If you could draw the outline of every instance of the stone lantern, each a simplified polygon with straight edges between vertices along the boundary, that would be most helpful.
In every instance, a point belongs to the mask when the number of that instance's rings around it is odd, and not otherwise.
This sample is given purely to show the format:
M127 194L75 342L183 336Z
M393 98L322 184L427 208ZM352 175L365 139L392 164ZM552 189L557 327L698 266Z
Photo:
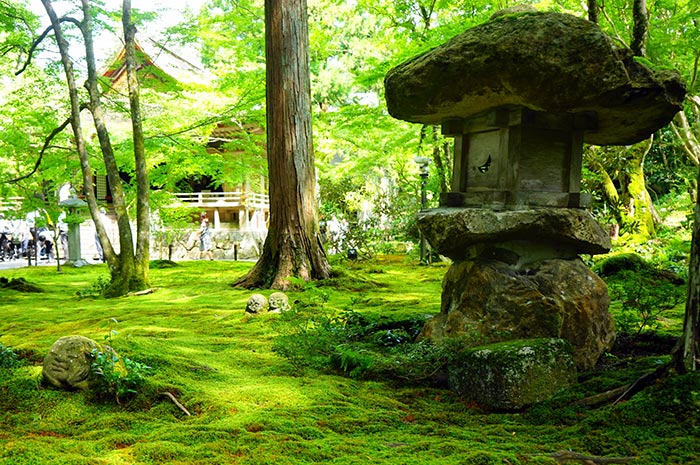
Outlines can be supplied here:
M88 264L88 262L82 259L81 253L80 232L80 225L72 221L68 223L68 258L65 264L77 267L83 266ZM77 215L78 209L88 204L74 195L72 196L59 202L60 205L68 209L69 215L73 216Z
M586 210L591 196L580 191L583 144L606 145L629 145L643 140L668 123L681 108L686 89L675 71L654 71L635 60L630 50L618 46L592 22L566 14L539 12L522 8L497 13L487 22L466 31L453 39L388 71L385 80L385 95L390 115L414 123L441 125L444 135L454 138L454 161L451 191L442 195L439 208L419 212L418 226L434 249L453 260L443 282L441 313L428 322L421 336L430 340L475 335L488 342L527 338L550 337L566 339L573 347L575 364L581 369L592 369L600 355L612 345L614 333L606 284L586 267L579 255L606 253L611 248L609 236Z

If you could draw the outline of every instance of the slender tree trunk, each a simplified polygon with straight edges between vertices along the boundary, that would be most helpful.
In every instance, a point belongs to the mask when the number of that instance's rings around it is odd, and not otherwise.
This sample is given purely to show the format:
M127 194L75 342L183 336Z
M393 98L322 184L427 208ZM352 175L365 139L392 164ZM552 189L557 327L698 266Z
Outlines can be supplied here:
M686 303L683 331L674 352L674 360L677 371L683 373L700 369L700 195L697 195L694 210L694 218L689 267L688 291ZM697 175L700 183L700 168Z
M598 7L597 0L587 0L588 20L594 23L598 24L599 18L599 9Z
M83 135L80 115L81 109L72 63L69 54L69 45L63 33L60 22L56 13L50 0L41 0L51 23L58 46L69 92L70 109L71 107L70 120L74 140L81 164L81 172L83 177L84 193L92 216L97 226L99 222L98 233L102 225L99 219L99 208L92 187L93 182L92 177L93 173Z
M131 0L124 0L122 17L125 40L125 56L132 126L137 187L137 232L136 255L134 260L135 274L138 280L143 281L137 285L143 288L147 287L149 279L150 239L150 204L149 200L150 188L146 159L140 102L140 89L137 74L137 61L135 51L135 40L136 28L131 19Z
M314 160L312 138L307 15L306 0L266 0L265 7L267 71L266 75L267 139L270 205L270 223L262 254L255 267L236 284L245 287L270 287L284 290L291 286L290 278L296 277L306 281L327 278L331 270L322 243L318 222Z
M648 35L649 23L646 0L634 0L633 5L633 36L630 46L635 56L645 57L646 53L646 44Z
M105 119L95 62L94 47L92 35L92 25L90 8L88 0L82 0L83 15L82 32L85 41L86 59L88 74L86 85L90 100L89 108L93 118L94 124L104 161L108 180L112 194L113 205L117 218L120 242L120 257L129 260L132 248L133 240L130 227L126 201L119 175L118 169ZM98 235L104 251L105 257L111 270L119 268L119 258L113 248L103 224L93 215Z
M80 119L81 106L78 97L78 92L68 46L61 27L61 22L54 11L51 0L41 0L51 22L58 45L69 91L71 110L70 120L73 131L74 141L80 157L85 196L110 270L111 280L110 285L105 294L109 296L120 296L132 291L145 289L148 285L148 254L144 262L136 263L134 255L133 238L124 194L118 168L105 122L101 101L95 62L90 5L88 0L81 0L83 17L83 21L70 20L80 28L84 40L88 78L86 84L90 100L88 107L92 114L113 198L119 232L120 253L116 254L105 227L100 218L99 206L93 190L93 171L90 164ZM147 240L144 247L148 247Z
M700 369L700 192L696 191L694 197L694 217L688 276L688 291L686 303L683 331L674 352L674 359L676 370L680 372L696 371ZM700 186L700 147L698 131L698 126L693 127L684 112L679 112L674 121L672 127L677 137L682 143L682 150L698 168L696 186ZM687 101L695 120L700 112L700 96L687 96Z
M653 143L653 138L648 140L634 145L627 149L625 154L628 160L627 166L625 187L626 191L625 200L626 206L627 220L629 224L637 223L637 232L645 236L653 237L656 233L656 226L660 221L646 186L646 180L644 172L644 161Z

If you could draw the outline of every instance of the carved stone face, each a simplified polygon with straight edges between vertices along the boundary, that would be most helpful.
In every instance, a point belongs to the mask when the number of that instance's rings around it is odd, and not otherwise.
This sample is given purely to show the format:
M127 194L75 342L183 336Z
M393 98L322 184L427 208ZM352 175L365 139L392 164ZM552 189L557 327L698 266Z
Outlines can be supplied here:
M286 294L280 292L276 292L271 294L269 298L269 306L271 312L281 312L285 311L289 309L289 300Z
M96 342L83 336L68 336L59 339L52 346L44 360L43 367L43 377L46 382L55 387L62 389L87 389L92 363L92 350L100 348Z
M263 313L267 308L268 303L266 297L261 294L253 294L249 299L246 306L246 312L255 314L259 313Z

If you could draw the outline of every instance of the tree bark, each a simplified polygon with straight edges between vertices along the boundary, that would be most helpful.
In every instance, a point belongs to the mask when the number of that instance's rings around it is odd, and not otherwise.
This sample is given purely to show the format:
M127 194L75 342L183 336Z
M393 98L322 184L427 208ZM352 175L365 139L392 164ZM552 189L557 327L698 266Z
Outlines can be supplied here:
M682 373L700 370L700 193L696 193L695 198L693 227L688 276L688 291L686 303L683 331L674 351L674 363L676 370ZM682 142L683 149L690 159L698 166L697 181L700 182L700 167L698 163L700 156L700 145L698 141L698 137L685 114L681 111L676 117L676 123L680 128L680 133L676 127L672 126ZM687 98L695 117L700 112L700 98L696 96L688 96Z
M265 7L267 72L266 77L267 137L270 207L270 217L268 233L261 256L253 269L235 284L244 287L268 287L285 290L289 288L294 277L307 281L329 277L330 269L319 232L312 136L307 13L306 0L266 0Z
M598 24L599 18L599 11L598 7L597 0L587 0L588 20L594 23Z
M646 44L648 35L649 23L646 0L634 0L633 5L633 35L630 47L634 55L635 56L644 57L646 54Z
M700 195L696 195L696 202L694 208L694 218L688 275L689 277L683 331L674 351L674 363L677 371L683 373L700 369ZM698 182L700 182L700 169L698 169Z
M135 50L135 40L136 28L131 19L131 0L123 0L123 6L122 17L125 41L125 57L130 106L130 112L132 124L132 136L134 147L135 169L137 188L137 231L136 254L134 258L135 273L140 282L137 287L147 287L149 279L150 239L150 186L146 158L140 101L140 88L137 75L137 62Z

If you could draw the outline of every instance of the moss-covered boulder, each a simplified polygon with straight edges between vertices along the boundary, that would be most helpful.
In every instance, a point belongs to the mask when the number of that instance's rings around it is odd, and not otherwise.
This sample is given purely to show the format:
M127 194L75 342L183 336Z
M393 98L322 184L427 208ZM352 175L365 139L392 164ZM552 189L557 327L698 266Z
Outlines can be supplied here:
M608 310L609 298L606 283L589 270L580 259L565 260L559 259L546 260L523 266L507 263L495 257L487 257L474 261L459 261L450 267L443 280L442 312L429 320L424 327L420 337L435 342L457 338L463 338L490 343L511 340L538 338L563 338L574 347L574 359L578 368L585 370L592 369L601 355L612 346L615 336L613 320Z
M558 392L574 383L576 379L576 370L570 344L562 339L547 338L508 341L465 350L455 354L448 367L450 388L469 400L485 408L496 410L516 410L551 398Z

